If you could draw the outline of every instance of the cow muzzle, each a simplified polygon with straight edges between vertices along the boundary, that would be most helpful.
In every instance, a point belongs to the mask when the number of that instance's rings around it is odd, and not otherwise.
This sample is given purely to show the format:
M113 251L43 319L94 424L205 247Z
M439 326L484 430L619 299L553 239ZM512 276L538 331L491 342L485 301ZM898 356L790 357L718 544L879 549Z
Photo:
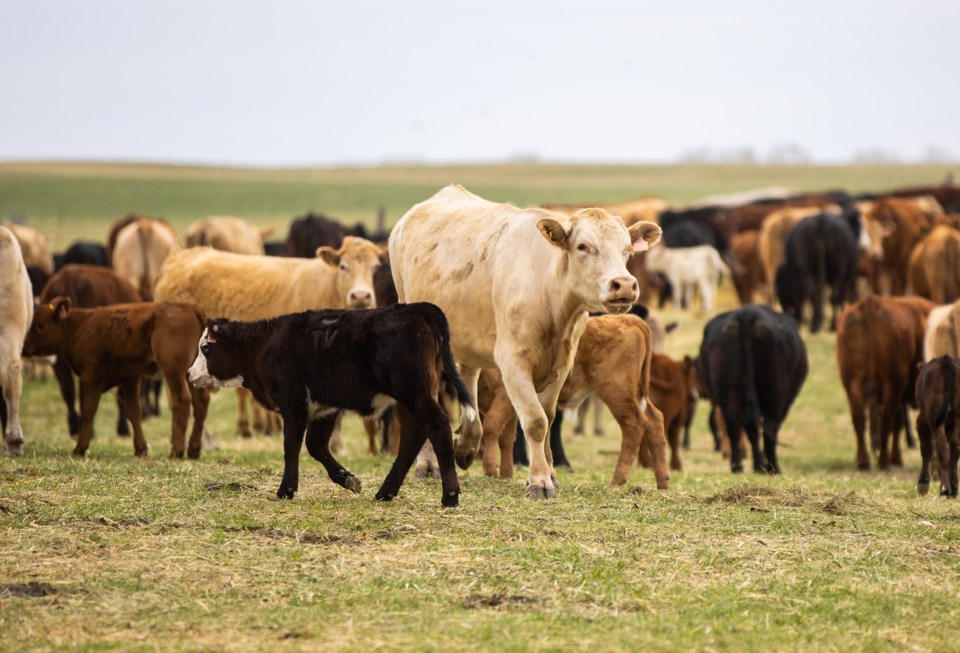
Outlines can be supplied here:
M371 308L374 306L374 296L371 290L365 289L354 289L348 294L347 301L349 308L356 310Z
M612 278L607 285L606 291L601 299L604 309L609 313L621 314L629 311L631 307L639 298L639 289L637 280L629 274Z

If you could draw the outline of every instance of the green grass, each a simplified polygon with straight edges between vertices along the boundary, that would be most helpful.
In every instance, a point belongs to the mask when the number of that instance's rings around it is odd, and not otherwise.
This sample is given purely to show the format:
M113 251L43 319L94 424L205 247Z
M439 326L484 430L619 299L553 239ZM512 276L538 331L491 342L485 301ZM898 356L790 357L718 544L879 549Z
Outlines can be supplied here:
M574 470L558 470L562 492L555 502L525 500L523 472L511 481L483 478L477 465L461 474L461 507L441 510L439 482L409 478L394 503L376 503L371 497L389 469L390 459L365 454L365 437L357 419L345 420L346 465L363 480L363 494L354 496L331 483L315 460L301 456L301 491L292 503L273 498L283 468L280 438L233 436L235 400L226 390L214 396L209 422L221 447L196 461L169 461L169 411L145 423L151 453L145 461L133 458L131 442L112 435L115 406L107 397L101 403L96 435L86 460L71 458L65 420L54 382L27 382L23 402L26 455L0 459L0 630L3 650L209 650L238 651L359 650L646 651L737 650L949 651L957 648L951 628L960 615L954 596L960 573L960 515L956 502L916 496L919 454L908 449L903 470L855 472L853 434L837 372L832 334L806 335L811 373L781 432L781 477L730 474L728 464L713 453L701 405L684 473L674 473L670 491L657 492L650 471L634 469L626 488L609 488L620 432L607 415L605 437L576 437L565 423L565 439ZM696 352L705 319L668 310L661 317L681 322L666 344L671 355ZM324 171L317 176L350 178L348 187L366 174L373 197L384 191L371 171ZM407 186L399 170L383 173L388 185ZM406 173L415 184L438 171L414 169ZM703 188L726 189L727 179L710 179ZM732 306L732 291L721 293L721 309ZM176 197L157 211L171 216Z

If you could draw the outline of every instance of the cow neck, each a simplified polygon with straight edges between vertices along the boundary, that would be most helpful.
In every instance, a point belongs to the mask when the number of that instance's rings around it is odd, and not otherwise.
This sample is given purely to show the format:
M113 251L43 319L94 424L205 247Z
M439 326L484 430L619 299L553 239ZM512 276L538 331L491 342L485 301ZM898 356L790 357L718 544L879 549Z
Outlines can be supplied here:
M91 317L93 313L93 309L81 309L75 308L70 310L67 316L60 321L62 335L59 343L57 355L62 357L69 362L71 367L75 370L80 369L75 363L75 358L80 352L78 347L71 346L73 339L83 326Z
M228 351L230 359L237 368L237 373L244 379L243 386L252 391L257 399L264 404L263 389L255 360L255 354L259 352L265 341L268 330L267 326L269 319L250 323L235 323L231 325L232 333L228 342L220 340L218 344Z

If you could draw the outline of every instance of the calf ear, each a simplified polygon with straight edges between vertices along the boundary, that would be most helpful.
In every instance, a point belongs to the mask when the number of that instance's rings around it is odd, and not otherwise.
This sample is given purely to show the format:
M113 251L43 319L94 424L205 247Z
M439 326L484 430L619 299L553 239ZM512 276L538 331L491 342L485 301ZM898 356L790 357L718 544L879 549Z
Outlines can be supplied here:
M333 267L337 267L340 262L340 252L328 246L321 246L316 251L316 256L326 262Z
M389 252L388 247L385 245L379 247L379 260L381 264L385 264L389 262Z
M647 221L639 221L627 229L632 243L631 250L634 252L643 252L659 242L662 234L662 230L657 224Z
M567 244L569 235L560 223L555 220L548 218L543 218L537 222L537 227L542 236L553 245L563 249Z
M49 305L54 314L54 318L59 321L66 318L70 312L71 304L70 297L58 296L51 301Z

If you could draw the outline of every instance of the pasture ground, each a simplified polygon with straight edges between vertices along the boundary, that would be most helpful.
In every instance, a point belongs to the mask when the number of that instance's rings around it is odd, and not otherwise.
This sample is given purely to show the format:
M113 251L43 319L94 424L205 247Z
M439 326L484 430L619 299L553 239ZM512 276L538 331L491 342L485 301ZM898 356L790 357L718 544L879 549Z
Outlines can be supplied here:
M384 505L371 499L392 461L367 455L359 420L345 419L346 465L364 481L363 494L353 495L332 484L308 455L301 456L301 491L292 503L274 499L282 467L280 437L235 438L235 401L228 391L214 396L209 423L221 447L194 461L169 461L169 410L145 423L151 456L134 460L131 442L113 436L114 403L104 396L87 460L74 460L55 382L27 382L22 405L27 454L18 459L0 458L0 642L2 650L398 650L609 651L738 650L948 651L957 649L952 629L960 616L954 596L960 574L960 514L957 502L915 496L920 454L908 449L903 470L855 472L852 429L836 369L833 334L805 334L812 371L781 432L782 477L732 474L712 448L701 404L684 472L674 473L670 491L657 492L650 471L635 469L626 488L609 488L620 432L607 414L605 437L576 437L565 423L565 441L574 469L557 471L563 488L557 501L535 503L524 498L524 469L511 481L484 478L476 466L460 474L464 492L458 509L439 508L439 482L409 478L396 501ZM495 199L516 201L616 199L658 191L674 200L774 183L809 189L843 186L857 190L942 180L944 171L906 167L800 170L773 168L590 168L521 166L300 171L242 171L116 166L0 166L0 215L21 211L60 248L78 236L103 240L109 221L130 209L169 216L181 227L200 214L224 213L286 221L309 207L349 220L372 218L369 208L384 202L391 219L447 181L459 181ZM671 356L696 352L705 318L667 309L661 317L681 322L666 344ZM243 210L242 193L255 196L264 213ZM312 192L316 205L290 207L300 192ZM733 293L724 288L720 309L733 307Z

